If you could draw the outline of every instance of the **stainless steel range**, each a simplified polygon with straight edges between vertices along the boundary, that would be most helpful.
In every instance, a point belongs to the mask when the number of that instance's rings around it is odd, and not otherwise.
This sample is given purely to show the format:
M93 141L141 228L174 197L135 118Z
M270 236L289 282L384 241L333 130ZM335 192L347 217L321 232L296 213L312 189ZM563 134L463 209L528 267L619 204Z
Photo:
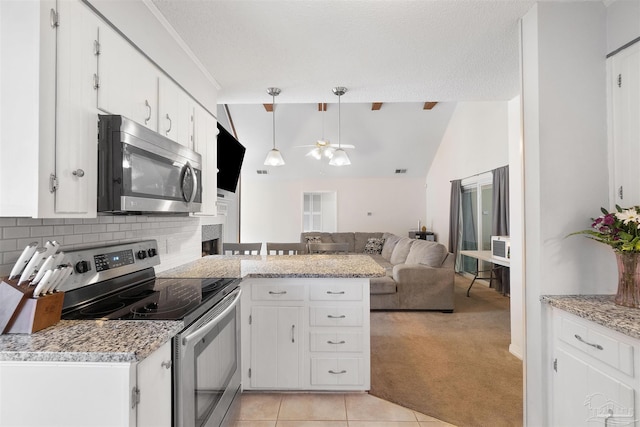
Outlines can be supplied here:
M65 297L62 318L67 319L151 320L183 320L185 328L173 338L173 420L176 427L220 426L226 424L225 418L240 389L239 359L240 295L239 278L157 278L153 267L160 263L156 240L148 240L124 244L66 252L65 260L74 266L74 273L64 284Z

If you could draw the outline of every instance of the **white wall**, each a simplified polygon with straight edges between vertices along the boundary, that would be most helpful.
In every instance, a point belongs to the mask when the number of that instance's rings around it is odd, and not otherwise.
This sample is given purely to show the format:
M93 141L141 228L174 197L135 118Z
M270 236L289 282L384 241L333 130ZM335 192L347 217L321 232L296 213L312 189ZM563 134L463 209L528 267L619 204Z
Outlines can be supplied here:
M636 0L618 0L611 3L607 8L607 54L625 45L640 36L640 1Z
M448 246L449 226L450 181L489 171L509 164L508 124L507 102L461 102L455 109L427 176L427 209L426 222L427 228L437 233L439 241Z
M425 201L424 178L388 178L332 179L276 182L264 180L244 179L241 198L242 211L241 216L241 242L299 242L302 226L302 192L336 191L337 195L337 230L341 232L345 231L385 231L406 237L409 230L417 228L419 220L425 223Z
M569 233L588 227L590 217L598 215L600 206L608 206L608 189L605 72L606 38L606 16L603 4L594 2L567 3L559 2L540 2L523 18L523 70L525 223L525 299L526 303L525 402L526 425L547 425L545 399L550 362L546 357L546 341L543 311L539 298L544 294L571 294L612 293L615 289L615 264L612 252L605 247L580 236L566 238Z

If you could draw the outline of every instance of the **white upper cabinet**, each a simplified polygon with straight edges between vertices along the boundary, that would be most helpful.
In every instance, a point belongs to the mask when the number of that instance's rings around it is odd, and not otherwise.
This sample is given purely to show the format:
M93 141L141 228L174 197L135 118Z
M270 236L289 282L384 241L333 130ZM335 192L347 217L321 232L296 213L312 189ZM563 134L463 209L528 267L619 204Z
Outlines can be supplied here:
M640 161L640 42L612 56L609 60L611 86L611 117L613 144L613 180L614 194L612 198L616 204L625 207L640 205L640 170L637 166Z
M195 117L194 150L201 154L203 166L202 169L202 202L201 215L217 215L217 209L216 207L217 197L217 120L203 108L199 105L195 105Z
M108 25L104 24L100 26L99 37L100 53L98 57L99 82L98 97L98 108L104 113L125 116L155 131L158 131L158 79L160 72L150 61L138 51L125 39Z
M196 104L189 95L178 86L175 82L165 75L161 75L159 81L159 87L158 132L167 137L191 149L194 149L194 108Z
M97 65L97 44L99 20L82 2L59 2L58 13L63 19L57 29L57 85L56 108L56 154L55 158L57 183L55 209L55 214L77 214L91 217L96 215L97 157L97 124L96 91L94 79Z

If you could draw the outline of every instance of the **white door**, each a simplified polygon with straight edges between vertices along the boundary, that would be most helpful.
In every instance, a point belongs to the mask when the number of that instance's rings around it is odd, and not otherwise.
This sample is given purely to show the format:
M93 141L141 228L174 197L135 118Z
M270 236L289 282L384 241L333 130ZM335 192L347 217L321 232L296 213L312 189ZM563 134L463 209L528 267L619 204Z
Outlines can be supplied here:
M639 43L625 49L611 58L611 76L612 112L614 164L614 172L615 204L626 207L640 204L640 170L637 166L640 161L640 44Z
M96 168L97 160L97 112L96 105L97 93L94 84L94 76L97 72L96 44L98 36L99 20L82 2L64 1L59 3L58 11L61 21L57 29L57 88L56 105L56 175L58 182L55 199L55 213L85 214L90 217L96 215L96 202L97 180Z
M252 308L251 337L251 386L257 388L275 388L282 389L299 387L300 383L299 373L301 348L300 341L302 336L301 325L302 307L275 307L257 306Z
M607 375L589 365L579 358L561 349L556 349L557 371L554 376L553 425L568 427L575 426L604 426L607 418L609 425L626 425L624 422L633 424L634 406L634 390L618 380Z

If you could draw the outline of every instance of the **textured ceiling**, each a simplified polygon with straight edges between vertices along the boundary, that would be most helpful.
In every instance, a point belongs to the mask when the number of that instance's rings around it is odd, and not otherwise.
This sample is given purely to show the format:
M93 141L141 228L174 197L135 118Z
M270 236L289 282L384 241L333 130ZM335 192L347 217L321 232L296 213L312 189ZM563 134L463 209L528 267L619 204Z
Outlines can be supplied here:
M242 0L153 0L154 4L172 25L222 87L218 102L229 104L263 102L266 87L275 86L284 89L278 102L289 103L331 101L331 87L341 85L350 87L349 102L400 102L416 101L509 100L518 93L518 20L532 7L533 0L363 1L292 0L286 1Z
M228 104L240 141L247 149L242 176L253 179L301 179L318 176L337 177L392 176L395 168L406 168L409 176L426 176L444 132L458 101L507 101L519 94L519 21L534 4L535 0L287 0L151 0L220 85L218 103ZM336 142L336 97L330 90L336 86L345 86L350 90L343 97L342 143L356 145L356 149L349 152L353 165L340 168L332 167L304 155L307 151L295 146L312 143L321 137L321 118L314 105L319 102L333 103L327 113L328 138ZM276 100L277 108L277 145L283 152L287 165L279 168L265 167L262 162L271 145L271 116L260 104L272 102L265 90L273 85L283 90ZM438 105L431 111L421 110L424 101L437 101ZM380 111L371 111L371 102L385 102ZM256 177L256 169L268 169L270 174ZM219 109L219 120L226 122Z

